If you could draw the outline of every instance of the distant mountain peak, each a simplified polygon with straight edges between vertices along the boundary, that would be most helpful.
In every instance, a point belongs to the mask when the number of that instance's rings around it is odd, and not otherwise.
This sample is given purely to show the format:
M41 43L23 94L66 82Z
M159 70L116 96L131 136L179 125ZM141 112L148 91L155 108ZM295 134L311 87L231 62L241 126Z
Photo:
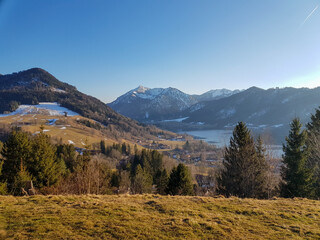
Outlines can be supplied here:
M134 91L138 92L139 93L144 93L148 90L150 90L150 88L145 87L141 85L138 86L138 87L133 90Z

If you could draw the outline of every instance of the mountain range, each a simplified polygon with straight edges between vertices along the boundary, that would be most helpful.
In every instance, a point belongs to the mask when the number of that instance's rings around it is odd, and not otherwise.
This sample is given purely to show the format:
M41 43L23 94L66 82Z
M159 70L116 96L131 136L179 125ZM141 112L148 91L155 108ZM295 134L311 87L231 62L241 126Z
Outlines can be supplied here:
M175 88L155 88L151 89L143 86L140 86L119 97L114 101L108 105L119 113L142 122L150 122L162 120L179 116L179 114L191 107L200 102L205 102L213 100L216 100L227 97L240 92L240 90L233 90L223 89L211 90L201 95L189 95Z
M124 115L146 123L152 123L162 128L177 132L184 131L206 129L231 129L240 121L244 121L255 132L270 131L277 139L279 143L288 132L290 123L293 118L299 117L303 123L307 123L311 115L320 104L320 88L271 88L266 90L256 87L252 87L245 90L237 90L233 91L225 89L217 90L212 90L201 95L188 95L174 88L158 89L151 89L139 86L139 88L132 90L120 97L115 101L109 104L110 107Z

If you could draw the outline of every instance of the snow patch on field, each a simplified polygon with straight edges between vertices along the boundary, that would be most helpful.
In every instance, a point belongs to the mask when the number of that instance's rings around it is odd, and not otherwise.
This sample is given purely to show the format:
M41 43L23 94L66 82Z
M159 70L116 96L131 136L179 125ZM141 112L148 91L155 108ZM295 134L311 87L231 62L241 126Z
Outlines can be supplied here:
M68 140L69 145L70 144L74 144L73 145L75 144L72 140Z
M60 104L55 102L42 102L37 105L20 105L18 109L15 111L8 114L0 114L0 117L3 117L15 115L20 115L22 116L28 114L42 114L54 116L60 115L64 115L66 111L68 116L74 116L79 115L79 114L68 109L60 106Z

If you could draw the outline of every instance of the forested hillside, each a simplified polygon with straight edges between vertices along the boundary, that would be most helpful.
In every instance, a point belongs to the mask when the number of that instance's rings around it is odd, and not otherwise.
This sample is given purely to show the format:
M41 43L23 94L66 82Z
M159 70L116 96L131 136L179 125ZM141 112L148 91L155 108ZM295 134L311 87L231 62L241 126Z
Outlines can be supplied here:
M135 121L121 115L117 113L98 99L79 92L75 87L57 80L54 76L42 69L34 68L26 71L0 76L0 112L13 111L21 104L36 104L40 102L58 102L62 106L80 114L85 117L95 120L99 122L111 130L121 133L123 138L130 138L130 136L149 138L156 137L161 131L155 127L142 125Z

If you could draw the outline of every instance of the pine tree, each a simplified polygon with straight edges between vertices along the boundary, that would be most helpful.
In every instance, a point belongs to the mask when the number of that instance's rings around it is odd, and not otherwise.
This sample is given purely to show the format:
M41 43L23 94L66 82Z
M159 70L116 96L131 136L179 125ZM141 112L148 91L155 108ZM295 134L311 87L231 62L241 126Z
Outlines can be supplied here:
M282 177L284 182L281 188L281 192L283 197L314 197L313 174L313 170L307 166L307 161L309 154L306 144L307 138L307 133L305 130L301 130L302 126L299 119L295 118L290 125L290 130L289 135L286 139L286 143L283 147L283 153L284 151L283 160Z
M135 175L134 175L132 183L132 191L134 194L151 193L152 187L152 176L143 169L142 168L140 164L139 164L136 169Z
M101 152L102 154L106 154L106 150L105 141L101 140L100 142L100 146Z
M126 143L122 143L121 148L122 155L123 154L127 154L127 147Z
M14 195L22 195L22 191L21 189L26 187L26 184L27 182L32 180L32 177L27 170L26 167L21 164L20 170L16 176L15 175L13 186L11 190L11 193Z
M56 157L63 160L68 170L72 172L74 171L77 163L76 151L74 145L72 144L61 144L56 146Z
M169 177L167 172L166 169L163 169L161 172L160 168L157 172L156 177L155 184L156 182L157 189L157 193L162 195L166 194L166 190L168 186Z
M10 135L8 139L4 144L2 151L3 160L2 171L2 175L1 177L3 182L7 182L8 190L11 191L16 177L21 170L21 166L26 166L30 161L31 157L30 152L31 154L31 143L29 135L25 132L14 130Z
M189 170L184 164L180 163L178 166L173 168L170 175L166 192L171 195L192 195L194 194L191 174Z
M223 166L220 177L218 178L219 192L227 196L250 197L265 197L265 192L264 188L265 182L264 176L265 159L263 156L263 151L261 138L258 142L256 146L249 130L243 122L239 122L233 131L233 135L230 140L230 146L226 148L224 155Z
M256 142L257 163L258 164L255 164L256 169L254 169L255 177L254 175L255 180L254 182L255 186L254 187L255 191L254 195L259 198L263 198L267 197L267 190L268 192L267 185L267 176L269 165L267 164L266 157L266 149L264 146L261 136L259 136Z
M316 193L315 192L316 197L320 198L320 108L317 108L315 114L311 114L311 121L306 125L308 134L307 145L309 152L310 152L307 164L309 168L314 169L313 180Z
M27 164L27 168L34 178L35 184L36 187L50 186L56 183L59 179L65 172L66 168L63 160L56 157L55 150L56 150L50 141L50 137L46 135L41 131L34 139L32 145L32 156L31 160Z

